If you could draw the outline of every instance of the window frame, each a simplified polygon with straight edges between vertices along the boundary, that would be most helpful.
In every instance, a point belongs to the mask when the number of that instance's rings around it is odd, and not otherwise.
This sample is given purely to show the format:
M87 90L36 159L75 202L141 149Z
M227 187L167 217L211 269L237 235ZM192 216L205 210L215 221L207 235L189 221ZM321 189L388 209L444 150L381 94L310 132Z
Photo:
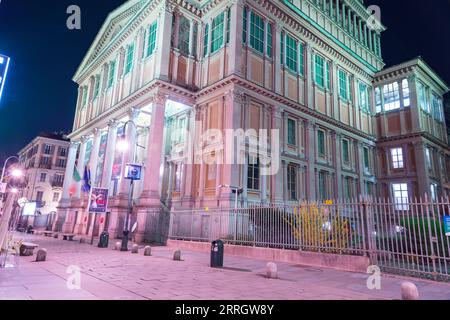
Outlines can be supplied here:
M260 163L259 158L256 154L256 156L248 155L247 160L248 160L247 165L247 189L250 190L255 191L259 191L261 187L260 179L261 181L260 172Z
M290 201L296 201L298 200L297 179L297 166L290 163L287 167L287 175L286 179L287 183L288 195Z
M147 32L148 32L147 39L146 53L145 57L147 58L151 56L155 52L156 46L157 36L158 24L156 20L155 22L150 25Z
M409 191L408 184L403 182L399 182L401 183L392 183L391 187L392 193L392 198L394 199L395 209L399 211L405 211L409 210L409 204L408 206L409 198Z
M298 41L293 37L292 37L288 34L286 34L285 45L286 49L285 56L286 62L285 60L285 65L287 69L295 73L299 72L298 71L298 50L297 45Z
M222 12L214 18L213 18L211 26L212 31L211 29L210 55L212 55L217 52L223 47L224 43L224 23L225 25L224 16L224 12Z
M404 169L405 163L405 161L403 153L403 148L401 147L397 147L393 148L390 148L390 156L392 167L393 169L397 170Z
M320 157L325 157L326 155L326 144L325 131L320 129L318 129L317 132L317 155ZM321 141L321 139L322 140L322 144ZM319 137L322 137L322 139L321 138ZM320 150L323 149L322 151Z
M126 76L132 72L134 65L135 45L135 43L134 42L127 46L127 50L125 62L124 67L124 76Z
M287 144L292 146L296 146L297 144L297 122L295 119L289 118L288 117L287 124ZM293 132L291 131L293 128Z
M249 46L260 54L264 54L265 36L265 23L264 18L254 12L254 10L251 10L250 15L250 37Z

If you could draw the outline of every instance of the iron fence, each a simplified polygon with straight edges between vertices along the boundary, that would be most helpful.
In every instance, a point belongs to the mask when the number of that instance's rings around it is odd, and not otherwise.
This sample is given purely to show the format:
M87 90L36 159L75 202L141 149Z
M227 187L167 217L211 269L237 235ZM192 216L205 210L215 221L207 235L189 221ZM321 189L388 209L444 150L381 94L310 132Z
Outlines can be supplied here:
M173 239L208 242L219 239L229 244L297 250L350 255L369 256L372 263L378 265L384 271L448 281L450 277L450 253L449 238L444 231L444 217L450 215L450 203L448 199L430 201L426 199L413 199L401 203L397 200L387 199L360 198L347 201L329 201L325 203L303 203L295 205L276 205L254 206L234 209L228 208L219 208L200 210L176 210L171 213L169 237Z

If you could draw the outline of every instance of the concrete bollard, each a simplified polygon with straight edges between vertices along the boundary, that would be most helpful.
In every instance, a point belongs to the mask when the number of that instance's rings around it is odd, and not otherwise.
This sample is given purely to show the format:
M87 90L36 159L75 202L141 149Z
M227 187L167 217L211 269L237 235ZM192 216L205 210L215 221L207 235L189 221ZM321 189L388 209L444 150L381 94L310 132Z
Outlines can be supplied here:
M175 261L181 261L181 250L177 250L174 252L173 259Z
M419 300L419 293L418 289L416 285L410 282L403 282L401 285L401 292L402 300Z
M133 244L132 247L131 253L136 254L139 252L139 246L137 244Z
M267 278L272 279L276 279L278 278L277 269L277 265L275 263L271 262L268 262L266 266L266 274Z
M41 248L43 249L39 249L37 252L36 258L36 262L41 262L46 261L47 251L45 248Z
M82 244L86 242L85 238L80 238L79 241L80 244Z
M144 249L144 256L151 256L151 248L150 246L146 246Z
M59 233L58 235L57 233L52 236L56 239L58 239Z
M116 250L120 251L121 247L121 241L120 243L119 241L115 243L114 250Z

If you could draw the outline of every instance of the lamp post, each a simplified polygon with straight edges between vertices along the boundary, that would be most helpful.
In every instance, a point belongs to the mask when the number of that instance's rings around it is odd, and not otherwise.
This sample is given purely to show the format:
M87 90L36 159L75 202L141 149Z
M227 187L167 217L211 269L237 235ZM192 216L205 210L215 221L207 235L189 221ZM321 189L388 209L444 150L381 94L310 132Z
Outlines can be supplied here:
M141 174L141 166L133 164L125 164L125 169L122 178L130 180L130 186L128 192L128 208L124 227L121 247L121 251L128 251L128 241L130 232L129 227L131 217L133 210L133 202L134 180L140 180ZM124 132L121 138L117 143L117 149L122 152L128 151L129 147L128 143L126 140L126 129L128 124L132 124L137 130L136 124L133 121L129 120L124 124ZM136 143L133 149L133 153L131 157L130 157L134 163L136 155L135 147L142 147Z
M19 162L20 161L18 157L16 156L9 156L4 162L0 179L0 187L3 183L3 181L6 175L6 166L9 160L15 159ZM10 175L15 178L19 178L23 176L23 171L18 168L14 168L11 172ZM3 207L3 195L4 193L2 193L0 197L0 213L2 213ZM6 193L6 187L5 189L5 193Z

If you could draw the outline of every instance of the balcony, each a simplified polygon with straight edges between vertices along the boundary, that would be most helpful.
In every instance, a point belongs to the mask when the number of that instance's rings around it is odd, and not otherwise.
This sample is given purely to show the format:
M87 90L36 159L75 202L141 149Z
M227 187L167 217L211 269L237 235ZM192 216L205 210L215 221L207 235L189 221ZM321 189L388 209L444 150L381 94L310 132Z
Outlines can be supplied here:
M62 189L63 185L63 181L55 180L54 179L51 183L51 185L53 188L57 187L61 187Z

